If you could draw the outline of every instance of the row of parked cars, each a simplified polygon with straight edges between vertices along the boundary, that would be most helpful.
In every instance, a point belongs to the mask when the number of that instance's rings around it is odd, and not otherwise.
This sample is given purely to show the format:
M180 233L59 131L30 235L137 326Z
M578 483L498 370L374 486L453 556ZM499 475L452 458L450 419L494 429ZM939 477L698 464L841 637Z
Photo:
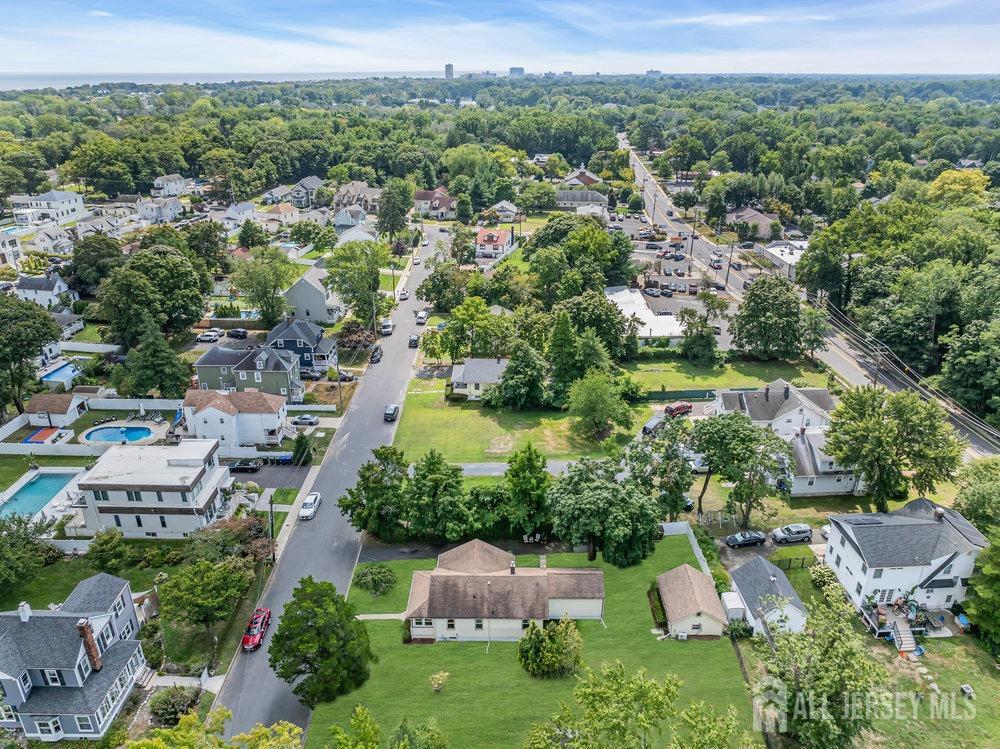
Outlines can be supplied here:
M806 523L792 523L772 530L770 536L773 542L778 545L782 545L800 542L809 543L813 542L813 529ZM753 546L762 547L767 540L767 536L764 532L752 530L746 530L727 536L724 540L727 546L734 548ZM829 534L829 526L824 525L821 529L821 535L826 539Z

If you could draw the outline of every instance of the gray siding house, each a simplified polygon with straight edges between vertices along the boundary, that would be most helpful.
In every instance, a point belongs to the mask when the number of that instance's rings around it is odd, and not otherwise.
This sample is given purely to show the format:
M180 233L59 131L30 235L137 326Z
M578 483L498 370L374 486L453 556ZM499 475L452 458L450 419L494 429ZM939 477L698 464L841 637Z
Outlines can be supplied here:
M314 204L316 192L319 188L323 186L323 180L317 176L313 175L304 178L297 183L289 192L286 199L294 206L298 208L309 208Z
M325 373L328 367L334 360L336 345L334 340L324 338L324 329L313 322L293 318L281 323L270 331L266 340L267 345L280 351L291 352L298 356L300 369L317 370Z
M28 739L51 742L67 739L100 739L121 710L139 676L146 671L142 648L136 637L139 627L129 583L124 579L101 573L80 582L65 601L53 610L33 611L27 603L21 603L17 610L0 613L0 684L3 696L0 702L0 728L21 729Z
M292 317L320 323L336 322L344 315L343 305L338 297L327 289L323 282L326 275L325 270L313 266L283 293Z
M293 403L303 402L304 387L300 377L299 358L294 352L277 350L267 347L258 347L246 349L233 349L222 346L215 346L200 357L194 365L201 389L235 392L254 390L283 396Z

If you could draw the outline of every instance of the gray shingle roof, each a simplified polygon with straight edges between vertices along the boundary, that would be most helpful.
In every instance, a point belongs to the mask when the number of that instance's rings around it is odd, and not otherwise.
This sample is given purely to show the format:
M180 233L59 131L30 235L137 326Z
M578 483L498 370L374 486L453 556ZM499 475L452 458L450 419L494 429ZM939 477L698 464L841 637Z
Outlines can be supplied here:
M63 603L60 612L85 613L107 613L129 583L124 579L102 572L81 581Z
M940 508L928 499L920 498L891 513L864 513L828 516L829 518L859 552L870 568L889 567L922 566L953 553L965 553L988 545L987 539L959 513L949 508ZM941 520L936 520L934 516L937 509L942 511Z
M61 280L58 274L53 273L40 276L20 276L17 283L17 289L40 291L53 291Z
M81 653L82 641L76 628L79 614L47 611L32 611L28 622L22 622L17 611L0 613L0 638L11 638L19 651L21 660L28 668L45 668L74 669ZM0 661L0 669L5 665Z
M112 685L128 661L140 646L137 640L126 640L113 642L102 654L103 665L101 670L92 672L85 681L83 687L53 687L37 686L33 688L28 698L18 710L23 713L34 715L83 714L94 714L107 695Z
M753 421L770 421L783 414L795 411L801 407L817 408L828 412L834 409L835 403L829 391L823 388L797 388L784 380L778 379L755 391L722 391L721 395L726 411L739 411L747 414ZM784 394L788 387L788 396Z
M453 366L452 381L471 383L494 384L499 383L501 378L509 363L509 359L497 358L470 358L465 360L464 365Z
M775 608L774 597L787 598L788 604L803 612L807 610L782 570L764 558L758 556L733 571L732 576L733 583L750 610L755 616L758 608L767 613Z
M319 176L311 175L304 178L297 183L297 187L302 187L305 189L310 189L314 190L317 189L323 185L323 181Z
M77 315L69 313L54 312L50 311L49 313L51 318L60 326L65 326L83 319L81 315Z
M281 371L290 372L297 360L297 356L293 352L281 351L266 347L256 347L248 349L233 349L222 346L215 346L203 354L196 362L194 366L228 366L236 370L254 371L259 369L256 365L258 359L263 358L264 366L258 371Z
M557 202L594 203L605 205L608 203L607 197L601 193L593 190L559 190L557 193Z
M324 333L324 329L308 320L292 319L278 324L268 334L266 341L269 345L278 340L303 340L315 346Z

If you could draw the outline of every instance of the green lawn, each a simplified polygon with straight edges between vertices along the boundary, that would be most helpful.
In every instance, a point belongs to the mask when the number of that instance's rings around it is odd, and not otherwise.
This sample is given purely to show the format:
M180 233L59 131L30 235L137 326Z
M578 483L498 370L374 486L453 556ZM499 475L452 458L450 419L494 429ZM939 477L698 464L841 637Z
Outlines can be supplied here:
M38 456L16 455L1 455L0 460L0 491L7 489L19 478L28 471L29 463L33 462L44 467L85 467L92 459L87 456Z
M527 261L523 257L523 245L521 245L512 253L503 260L501 264L512 265L518 272L527 272L529 266Z
M649 416L651 409L647 405L637 406L633 430L619 432L604 443L596 443L575 434L571 429L571 420L566 413L552 410L535 410L520 412L496 412L471 402L447 402L443 396L443 380L411 380L394 444L413 459L434 447L442 452L448 461L458 463L503 461L514 451L531 442L551 459L571 459L583 456L605 456L612 447L627 442Z
M728 363L721 367L710 368L700 367L680 358L667 358L659 361L643 361L627 364L624 368L647 390L673 390L727 388L754 388L779 378L793 382L826 387L827 376L808 364L745 362Z
M102 339L100 333L100 326L90 323L86 323L84 329L76 333L72 338L72 341L92 343L102 343Z
M398 271L395 275L389 272L382 271L380 274L380 290L385 291L394 291L401 279L401 275Z
M464 486L467 491L474 487L481 486L486 487L498 485L505 481L504 476L465 476L463 479Z
M298 493L299 489L284 487L275 489L273 497L273 503L276 505L293 505Z
M517 665L515 643L483 643L438 643L431 645L402 645L398 621L371 621L367 626L380 661L372 667L371 679L357 691L316 708L305 747L319 749L330 742L329 725L346 724L355 706L363 703L387 730L393 730L403 717L412 722L434 717L453 747L520 746L531 724L548 719L571 694L575 679L534 680ZM602 566L606 577L605 623L590 621L579 622L584 639L584 659L591 668L620 659L630 671L643 667L656 678L672 672L683 681L680 701L683 706L692 700L703 700L718 710L733 704L746 730L750 728L750 706L730 641L657 641L650 631L653 625L646 597L647 585L660 573L681 563L695 561L685 537L672 537L658 543L655 553L638 566L623 571L600 562L588 563L584 554L549 554L549 566ZM352 590L349 599L363 611L390 610L405 602L411 570L434 566L434 559L391 562L400 580L386 598L372 600L367 593ZM444 670L451 676L442 693L433 694L427 680L432 673ZM521 564L537 564L537 557L524 557Z

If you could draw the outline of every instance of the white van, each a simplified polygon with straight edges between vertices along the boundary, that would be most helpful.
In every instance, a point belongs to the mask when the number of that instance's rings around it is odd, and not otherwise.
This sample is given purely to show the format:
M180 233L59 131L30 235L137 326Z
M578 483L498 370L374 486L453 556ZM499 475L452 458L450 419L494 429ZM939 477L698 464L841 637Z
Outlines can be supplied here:
M421 310L416 317L416 324L420 325L424 325L428 322L429 314L427 310Z
M385 318L380 321L380 335L387 336L392 334L394 326L394 324L391 319Z

